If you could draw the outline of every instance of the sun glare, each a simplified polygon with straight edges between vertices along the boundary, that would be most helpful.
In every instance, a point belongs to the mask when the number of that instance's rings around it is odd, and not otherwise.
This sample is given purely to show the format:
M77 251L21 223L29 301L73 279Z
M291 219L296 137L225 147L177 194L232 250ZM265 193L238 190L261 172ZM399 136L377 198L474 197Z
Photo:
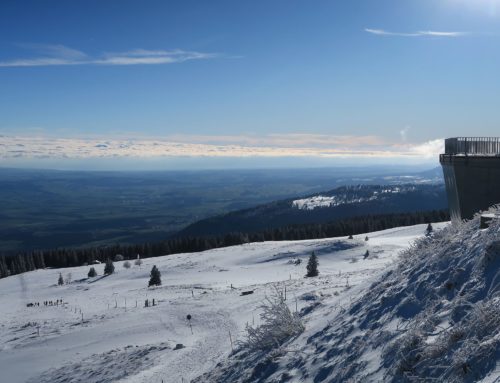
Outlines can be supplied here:
M450 0L450 2L457 5L464 6L470 9L474 9L477 11L485 12L494 17L497 13L497 10L500 9L500 0Z

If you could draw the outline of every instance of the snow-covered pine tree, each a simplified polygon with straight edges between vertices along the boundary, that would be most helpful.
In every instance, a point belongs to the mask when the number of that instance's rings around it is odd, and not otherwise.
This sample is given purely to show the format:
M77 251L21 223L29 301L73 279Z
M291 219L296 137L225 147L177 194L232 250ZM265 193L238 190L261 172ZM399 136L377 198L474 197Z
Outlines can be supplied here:
M95 277L96 275L97 277L97 273L94 267L91 267L88 273L88 277L91 278Z
M104 272L105 275L109 275L113 273L114 273L114 265L111 259L108 258L105 265Z
M63 273L59 273L58 284L60 286L64 284L64 280L62 274Z
M150 274L150 278L148 286L157 286L161 285L161 274L155 264L152 269Z
M426 235L430 235L433 231L433 228L431 223L428 223L426 230Z
M318 261L314 251L313 251L310 256L308 261L307 268L306 266L307 272L306 277L314 277L318 276L319 272L318 271Z

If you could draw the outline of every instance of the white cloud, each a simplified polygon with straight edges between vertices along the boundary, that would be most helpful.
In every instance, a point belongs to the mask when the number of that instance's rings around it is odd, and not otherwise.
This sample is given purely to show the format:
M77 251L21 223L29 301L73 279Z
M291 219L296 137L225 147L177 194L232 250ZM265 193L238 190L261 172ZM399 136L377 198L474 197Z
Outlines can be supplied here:
M421 31L405 33L406 32L393 32L382 29L377 29L365 28L365 32L376 35L383 36L388 36L411 37L423 37L427 36L438 37L458 37L468 35L468 32L446 31Z
M422 144L415 145L410 148L410 152L417 156L420 156L426 158L438 157L440 153L444 153L444 138L442 139L437 139L428 141Z
M464 36L468 34L467 32L455 32L437 31L419 31L418 34L420 36L429 36L448 37L457 37Z
M15 59L4 61L0 61L0 67L19 67L42 66L83 65L153 65L177 63L193 60L210 59L218 56L217 54L192 51L178 50L152 50L138 49L124 52L108 53L104 53L96 57L92 57L81 51L60 45L22 44L21 47L29 50L38 53L38 57L32 58Z
M436 140L421 144L410 144L384 143L383 139L374 137L334 136L318 135L331 142L330 146L315 146L315 135L303 135L308 138L300 145L300 135L293 134L287 139L284 133L274 142L272 136L261 137L249 142L247 137L242 137L239 144L236 136L213 136L213 143L204 143L210 141L208 136L193 136L190 143L187 135L178 140L145 138L135 139L60 138L13 136L0 136L0 159L26 158L30 159L45 158L59 159L66 158L119 158L123 157L134 158L189 157L294 157L339 158L393 158L397 157L416 158L430 158L439 154L442 150L443 140ZM271 141L266 141L266 137L271 137ZM290 146L279 146L288 143Z
M44 66L53 66L72 65L81 64L75 61L58 58L36 58L34 59L20 59L0 62L0 67L23 67Z
M88 57L84 52L59 44L45 44L23 43L18 43L14 45L25 50L38 53L39 54L45 56L64 58L73 59L82 59Z
M286 133L288 134L248 135L191 135L179 134L166 137L170 141L188 143L194 142L208 144L216 144L221 145L232 144L244 146L260 146L283 147L331 147L338 146L354 148L353 147L369 146L373 147L379 145L383 145L384 141L378 137L374 136L329 135L325 134L297 133Z
M395 36L412 37L416 37L420 35L417 33L404 33L392 32L381 29L375 29L365 28L365 32L367 32L371 34L382 36Z

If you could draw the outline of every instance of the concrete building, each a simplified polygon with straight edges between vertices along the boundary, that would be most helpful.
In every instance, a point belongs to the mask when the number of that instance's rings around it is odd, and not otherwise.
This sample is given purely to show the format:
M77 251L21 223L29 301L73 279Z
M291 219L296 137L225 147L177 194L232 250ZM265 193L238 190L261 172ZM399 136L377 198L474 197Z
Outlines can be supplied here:
M486 137L460 137L445 139L445 153L440 155L440 162L443 169L452 221L472 218L475 213L485 210L495 204L500 204L500 138Z

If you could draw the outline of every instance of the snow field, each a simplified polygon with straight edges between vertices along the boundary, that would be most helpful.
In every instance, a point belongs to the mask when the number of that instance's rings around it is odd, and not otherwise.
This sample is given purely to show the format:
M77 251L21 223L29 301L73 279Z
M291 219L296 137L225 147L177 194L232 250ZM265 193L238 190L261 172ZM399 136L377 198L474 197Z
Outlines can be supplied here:
M389 383L410 382L438 382L460 383L477 382L488 383L500 381L500 222L494 221L485 229L481 229L479 215L470 221L447 226L428 237L421 237L400 255L396 263L369 279L335 297L326 296L319 300L320 304L303 318L306 325L303 333L282 343L279 347L257 351L242 349L207 373L196 379L197 383L233 382L237 383L256 382L385 382ZM384 236L371 235L371 245L384 240ZM392 232L391 236L406 236L402 227ZM498 208L492 208L490 213L498 213Z
M175 255L144 259L141 267L123 268L123 262L115 262L115 275L102 277L104 265L94 265L99 275L95 278L87 279L88 266L56 270L39 270L0 280L0 365L3 380L10 383L29 382L187 382L212 369L219 362L225 360L238 340L243 340L245 323L259 325L258 307L276 282L287 289L287 300L291 309L303 310L318 304L325 308L306 320L306 326L327 324L331 312L344 309L351 302L353 292L367 288L372 277L392 266L400 251L408 247L411 242L424 234L426 225L392 229L369 234L369 241L364 240L365 235L356 236L354 240L339 238L316 240L255 243L197 253ZM319 257L319 278L304 278L306 261L313 250ZM146 288L152 265L157 265L161 272L163 285L156 288ZM65 276L71 272L72 283L57 287L59 271ZM42 301L62 299L64 305L44 306ZM157 306L144 308L145 299L157 301ZM39 307L25 307L29 302L41 302ZM241 291L254 290L252 295L240 296ZM186 347L174 351L177 343L181 343ZM363 256L367 249L371 254L366 260ZM186 318L188 313L193 317L189 322ZM435 224L436 229L447 224Z

